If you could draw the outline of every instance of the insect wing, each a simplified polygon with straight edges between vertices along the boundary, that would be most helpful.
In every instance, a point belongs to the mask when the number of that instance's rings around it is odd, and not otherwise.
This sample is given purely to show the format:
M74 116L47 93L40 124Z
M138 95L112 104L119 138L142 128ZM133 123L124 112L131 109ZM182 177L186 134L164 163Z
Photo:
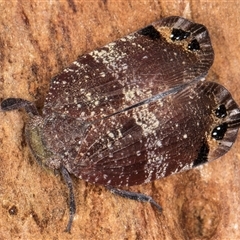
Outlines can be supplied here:
M81 118L82 121L91 122L110 115L120 111L154 96L165 92L177 86L188 83L205 76L213 61L213 51L208 33L204 26L179 17L170 17L158 21L147 27L120 39L90 53L81 56L70 66L52 80L43 111L43 117L54 112L58 114L75 118Z
M238 107L232 99L230 94L226 92L229 95L223 94L228 98L217 99L219 92L227 90L218 84L206 81L189 86L180 92L169 95L164 98L129 110L99 121L92 125L85 138L79 150L79 154L73 162L69 163L69 171L79 177L91 182L100 184L117 186L134 185L148 182L192 167L208 161L208 156L212 157L212 154L216 149L211 150L212 144L211 133L214 128L223 121L229 121L234 112L239 111ZM232 102L229 110L227 119L215 119L214 112L224 99L228 102ZM225 140L232 144L235 140L238 127ZM217 148L221 145L221 141L214 141Z

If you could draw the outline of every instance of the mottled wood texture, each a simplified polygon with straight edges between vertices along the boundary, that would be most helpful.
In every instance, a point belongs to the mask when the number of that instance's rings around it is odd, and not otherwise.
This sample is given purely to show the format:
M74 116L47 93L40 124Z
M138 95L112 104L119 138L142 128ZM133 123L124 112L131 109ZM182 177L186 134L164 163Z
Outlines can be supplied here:
M26 114L20 110L1 114L0 137L1 146L0 151L1 168L0 173L0 239L139 239L240 239L239 223L240 209L240 165L239 160L240 136L229 153L220 159L197 169L163 179L147 185L135 187L131 190L139 191L153 196L162 206L164 210L161 215L148 204L144 204L120 198L111 194L102 187L91 185L74 178L75 191L77 203L77 214L75 218L71 236L63 232L68 219L67 199L68 195L66 187L60 177L43 170L30 155L23 135L23 131L27 118ZM240 4L237 0L229 2L183 1L118 1L54 1L0 1L0 33L0 62L1 66L0 81L0 98L18 97L37 102L37 106L41 110L52 77L75 60L77 56L104 45L164 16L177 15L189 18L196 22L206 25L210 33L215 53L215 60L208 79L220 82L230 90L236 101L240 103L240 91L238 87L240 74L239 67L240 63L239 44L240 40L239 27Z

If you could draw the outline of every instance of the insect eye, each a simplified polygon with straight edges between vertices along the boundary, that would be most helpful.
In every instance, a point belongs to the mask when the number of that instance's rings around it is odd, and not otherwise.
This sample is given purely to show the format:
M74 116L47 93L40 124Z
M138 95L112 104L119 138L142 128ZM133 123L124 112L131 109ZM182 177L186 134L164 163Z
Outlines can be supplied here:
M218 106L218 107L215 111L215 116L219 118L223 118L227 116L227 111L225 105L221 104L223 105Z
M227 130L228 126L228 124L226 123L222 123L224 124L219 125L213 129L212 133L212 137L216 140L222 140Z
M190 36L190 32L187 32L180 29L177 29L173 28L172 32L170 37L172 41L180 41L184 39L185 39Z
M195 39L193 39L188 45L188 49L192 51L200 50L200 46L199 42Z

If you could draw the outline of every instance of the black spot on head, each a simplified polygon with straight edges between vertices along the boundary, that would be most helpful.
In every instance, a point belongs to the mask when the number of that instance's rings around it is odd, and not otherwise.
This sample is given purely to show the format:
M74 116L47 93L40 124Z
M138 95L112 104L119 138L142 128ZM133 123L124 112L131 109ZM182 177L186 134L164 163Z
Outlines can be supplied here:
M227 111L225 105L221 104L223 105L218 106L218 107L215 111L215 116L219 118L223 118L227 116Z
M148 36L150 39L155 40L160 38L160 34L154 26L150 25L144 28L137 32L141 35Z
M172 32L170 37L172 41L180 41L185 39L190 36L190 32L187 32L180 29L177 29L173 28Z
M208 162L208 158L209 148L208 144L205 142L203 142L198 152L198 155L196 159L194 160L193 167L195 167L205 163Z
M228 124L226 123L222 123L224 124L221 124L214 128L211 135L212 135L212 139L213 138L216 140L221 140L223 139L228 128Z
M193 39L188 45L188 49L192 51L200 50L200 46L199 42L195 39Z

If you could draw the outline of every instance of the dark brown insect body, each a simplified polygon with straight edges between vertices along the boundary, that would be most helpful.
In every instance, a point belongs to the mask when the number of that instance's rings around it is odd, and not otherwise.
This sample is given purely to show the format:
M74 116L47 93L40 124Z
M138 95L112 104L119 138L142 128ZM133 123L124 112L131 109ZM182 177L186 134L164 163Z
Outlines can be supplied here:
M31 117L26 129L26 135L31 149L37 160L46 166L54 170L61 169L71 191L72 206L74 203L71 181L68 172L86 181L111 187L136 185L149 182L218 158L229 150L236 138L238 130L240 117L240 110L228 91L223 87L216 83L205 81L204 78L212 64L214 55L207 29L202 25L193 23L180 17L170 17L161 20L139 31L129 35L81 57L52 80L43 111L43 115L39 116L33 104L21 99L6 99L1 106L3 110L11 110L24 107ZM137 195L112 189L117 193L126 197L155 203L144 195ZM71 227L71 218L67 231Z

